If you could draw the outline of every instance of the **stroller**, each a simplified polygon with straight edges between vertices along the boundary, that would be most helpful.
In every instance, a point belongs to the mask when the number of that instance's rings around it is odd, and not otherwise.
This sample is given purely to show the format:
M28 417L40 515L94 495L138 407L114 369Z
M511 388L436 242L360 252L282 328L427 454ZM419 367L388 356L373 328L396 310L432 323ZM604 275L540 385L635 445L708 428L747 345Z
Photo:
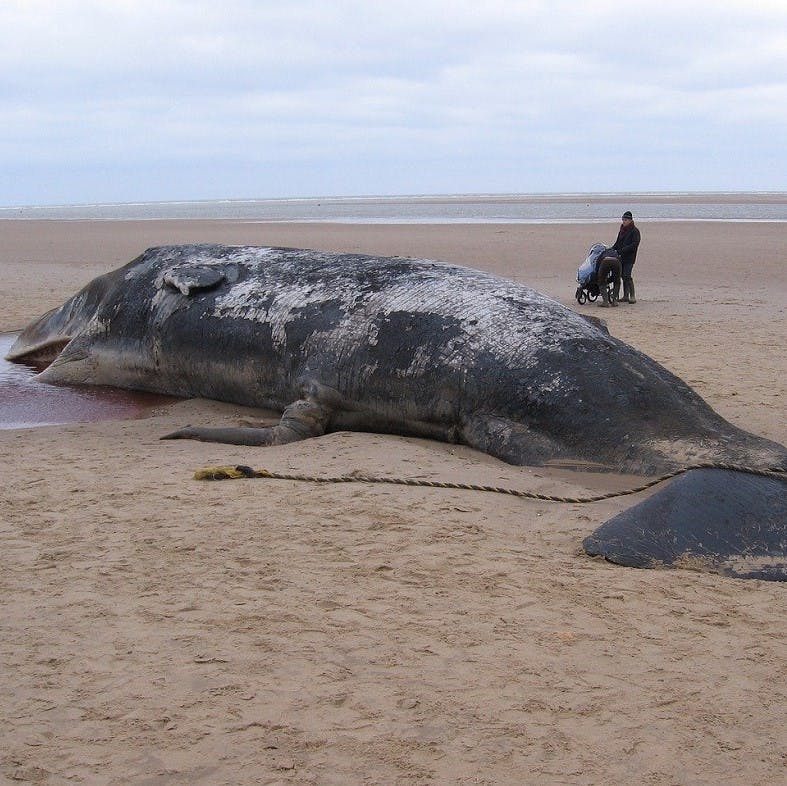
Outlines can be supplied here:
M595 302L601 293L597 280L598 269L602 259L609 257L618 257L618 252L600 243L597 243L591 246L585 260L578 270L577 275L578 286L576 290L575 296L580 306L588 301ZM610 273L605 284L610 303L614 297L613 287L613 277Z

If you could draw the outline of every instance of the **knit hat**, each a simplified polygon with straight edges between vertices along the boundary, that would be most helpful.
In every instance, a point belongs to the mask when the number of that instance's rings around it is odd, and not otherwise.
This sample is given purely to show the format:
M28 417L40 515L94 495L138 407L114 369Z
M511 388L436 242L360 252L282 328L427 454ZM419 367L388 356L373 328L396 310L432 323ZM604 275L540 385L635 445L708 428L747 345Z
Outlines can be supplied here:
M631 211L625 211L622 217L624 219L633 219L633 215L632 215Z

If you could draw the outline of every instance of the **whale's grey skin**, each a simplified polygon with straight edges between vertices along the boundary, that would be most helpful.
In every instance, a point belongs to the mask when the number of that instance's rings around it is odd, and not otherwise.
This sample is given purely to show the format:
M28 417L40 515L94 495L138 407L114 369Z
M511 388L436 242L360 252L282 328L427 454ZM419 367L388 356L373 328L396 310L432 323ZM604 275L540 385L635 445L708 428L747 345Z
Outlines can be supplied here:
M787 448L737 429L719 416L687 385L656 362L612 336L598 320L587 319L530 288L487 273L428 260L327 253L300 249L190 245L152 248L122 268L95 279L71 299L27 327L10 350L9 359L55 356L40 378L50 383L108 385L188 397L202 397L283 411L282 423L271 429L185 429L170 436L259 445L274 444L341 429L408 434L464 443L511 463L530 466L552 461L579 463L612 471L653 475L705 460L765 467L787 467Z

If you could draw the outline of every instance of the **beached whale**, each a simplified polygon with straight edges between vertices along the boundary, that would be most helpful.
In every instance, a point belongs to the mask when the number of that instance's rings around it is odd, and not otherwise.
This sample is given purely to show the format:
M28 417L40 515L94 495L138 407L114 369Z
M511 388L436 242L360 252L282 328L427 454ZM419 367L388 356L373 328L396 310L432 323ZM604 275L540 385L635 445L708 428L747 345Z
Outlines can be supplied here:
M167 436L254 445L279 444L336 430L362 430L420 436L463 443L513 464L532 465L561 461L618 472L656 474L700 462L720 462L764 468L787 468L787 448L732 426L712 410L694 391L658 363L612 336L599 321L584 317L527 287L483 272L430 260L329 253L296 249L190 245L152 248L122 268L94 280L62 306L28 325L9 352L9 359L53 359L40 378L51 383L108 385L188 397L203 397L282 411L281 423L270 428L213 429L191 426Z

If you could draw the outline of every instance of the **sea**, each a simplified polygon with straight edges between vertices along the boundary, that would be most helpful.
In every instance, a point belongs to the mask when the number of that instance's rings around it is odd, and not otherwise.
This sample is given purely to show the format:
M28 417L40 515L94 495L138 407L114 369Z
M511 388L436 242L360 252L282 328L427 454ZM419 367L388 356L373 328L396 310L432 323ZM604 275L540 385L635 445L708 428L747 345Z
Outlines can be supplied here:
M265 222L380 224L522 223L526 224L607 223L618 220L624 210L631 210L636 221L787 222L787 192L658 192L654 193L468 194L397 196L368 196L137 202L0 207L0 219L105 220L147 220L190 219Z

